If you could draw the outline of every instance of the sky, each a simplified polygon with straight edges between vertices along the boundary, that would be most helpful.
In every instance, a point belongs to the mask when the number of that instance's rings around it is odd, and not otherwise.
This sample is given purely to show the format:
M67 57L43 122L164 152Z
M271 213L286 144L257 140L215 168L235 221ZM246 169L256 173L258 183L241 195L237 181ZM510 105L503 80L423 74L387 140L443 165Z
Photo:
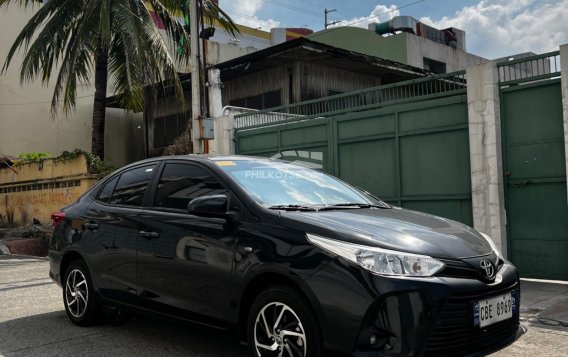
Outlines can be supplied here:
M342 21L332 26L350 25L366 28L369 23L386 21L394 16L403 15L412 16L429 25L439 28L455 27L466 31L466 41L467 51L490 59L498 58L525 52L541 53L558 50L559 45L568 43L568 0L394 0L388 1L366 0L220 0L220 5L237 23L266 30L272 27L306 27L316 31L324 28L324 9L337 10L328 14L328 21Z

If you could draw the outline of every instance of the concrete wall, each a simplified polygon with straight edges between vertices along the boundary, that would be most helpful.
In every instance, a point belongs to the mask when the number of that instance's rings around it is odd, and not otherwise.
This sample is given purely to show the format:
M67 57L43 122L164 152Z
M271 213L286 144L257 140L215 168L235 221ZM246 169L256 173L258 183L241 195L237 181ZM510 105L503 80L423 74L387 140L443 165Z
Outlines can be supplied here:
M407 57L406 64L420 68L424 68L424 58L426 58L445 63L447 73L465 69L466 67L476 65L487 61L487 59L471 54L459 49L454 49L449 46L437 43L422 37L407 33L402 33L394 36L404 36L406 39Z
M17 155L23 152L49 152L56 155L65 150L71 151L76 148L89 151L91 144L91 126L93 91L88 87L80 88L78 92L77 110L67 115L59 115L54 118L50 115L50 107L53 91L53 84L44 87L39 80L25 85L20 85L19 72L23 57L21 53L15 57L6 73L0 76L0 153L11 155ZM12 44L24 25L39 7L38 5L33 6L33 11L23 9L12 4L6 9L0 10L0 32L2 36L0 43L0 62L2 65Z
M473 216L474 228L491 236L494 241L503 254L507 255L506 224L502 162L501 127L498 72L496 63L491 62L467 68L468 88L467 92L468 104L469 135Z
M49 159L42 162L16 166L11 169L0 169L0 222L19 225L31 223L34 218L45 224L50 222L51 213L74 201L96 183L97 178L89 174L86 161L84 155L71 160L57 160Z
M367 29L352 27L335 27L306 36L309 39L321 43L359 53L407 64L407 46L405 41L405 37L400 34L388 37L383 37ZM421 64L418 68L422 68Z
M45 87L39 79L21 86L19 74L24 52L20 52L15 57L6 73L0 76L0 153L15 156L27 152L48 152L56 157L63 151L72 151L77 148L89 152L91 148L92 118L94 87L89 84L78 88L76 110L66 115L62 114L52 117L50 109L54 86L53 80ZM116 167L143 158L143 130L136 129L142 123L140 115L130 115L123 111L108 109L105 139L106 162ZM35 4L28 10L12 5L0 12L0 32L2 36L0 43L0 63L3 63L13 42L27 21L40 6Z

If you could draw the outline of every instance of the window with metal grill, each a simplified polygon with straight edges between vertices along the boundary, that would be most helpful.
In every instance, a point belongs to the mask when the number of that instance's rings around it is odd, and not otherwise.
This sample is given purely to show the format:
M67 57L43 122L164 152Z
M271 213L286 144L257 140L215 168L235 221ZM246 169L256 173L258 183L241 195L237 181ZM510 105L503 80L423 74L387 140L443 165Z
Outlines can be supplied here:
M156 118L154 124L154 147L157 148L172 145L177 137L179 137L185 130L188 124L190 115L187 111L186 113L178 113L162 117Z
M265 109L276 107L282 105L281 96L281 90L272 91L263 93L255 96L251 96L243 98L231 100L228 105L234 106L260 110Z

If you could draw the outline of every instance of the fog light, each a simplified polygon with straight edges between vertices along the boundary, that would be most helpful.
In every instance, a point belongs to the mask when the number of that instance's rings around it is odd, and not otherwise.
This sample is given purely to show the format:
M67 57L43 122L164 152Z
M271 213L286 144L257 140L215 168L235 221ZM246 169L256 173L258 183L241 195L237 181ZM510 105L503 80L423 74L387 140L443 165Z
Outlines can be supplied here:
M372 334L369 339L369 343L372 345L374 345L376 343L377 339L375 335L373 334Z

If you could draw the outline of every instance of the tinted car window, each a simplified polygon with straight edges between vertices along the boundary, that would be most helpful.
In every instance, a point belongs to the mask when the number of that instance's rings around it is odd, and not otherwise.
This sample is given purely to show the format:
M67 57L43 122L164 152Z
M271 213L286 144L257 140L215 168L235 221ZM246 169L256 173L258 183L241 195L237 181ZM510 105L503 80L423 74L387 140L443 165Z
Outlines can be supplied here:
M179 209L186 210L189 202L194 198L206 195L225 194L228 192L222 185L209 171L197 166L187 164L173 163L168 163L165 167L161 176L156 193L155 200L155 206L160 207Z
M112 195L113 191L118 180L118 176L116 176L116 177L110 180L106 183L102 189L99 194L98 200L102 201L103 202L110 202Z
M114 204L138 206L142 205L144 194L155 169L156 165L150 165L137 168L122 173L114 190L110 203Z

